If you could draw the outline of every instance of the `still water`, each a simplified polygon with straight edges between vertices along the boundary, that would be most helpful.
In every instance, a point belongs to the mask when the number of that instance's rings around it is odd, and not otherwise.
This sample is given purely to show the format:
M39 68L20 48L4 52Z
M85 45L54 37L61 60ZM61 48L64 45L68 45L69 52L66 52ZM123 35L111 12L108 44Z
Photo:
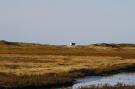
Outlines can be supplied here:
M135 73L121 73L117 74L109 76L90 76L78 79L76 79L73 86L72 85L72 89L78 89L82 87L90 87L94 85L95 86L102 86L106 84L111 85L109 86L114 86L118 84L119 83L127 85L135 85Z

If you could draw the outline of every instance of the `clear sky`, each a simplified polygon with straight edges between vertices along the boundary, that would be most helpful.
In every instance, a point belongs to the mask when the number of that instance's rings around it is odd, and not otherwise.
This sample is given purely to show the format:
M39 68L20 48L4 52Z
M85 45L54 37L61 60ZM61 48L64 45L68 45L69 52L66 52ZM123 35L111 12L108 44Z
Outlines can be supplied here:
M34 42L52 44L67 44L72 41L73 42L75 42L79 44L84 44L99 43L103 42L112 43L135 43L135 0L0 0L0 40L16 41L27 42Z

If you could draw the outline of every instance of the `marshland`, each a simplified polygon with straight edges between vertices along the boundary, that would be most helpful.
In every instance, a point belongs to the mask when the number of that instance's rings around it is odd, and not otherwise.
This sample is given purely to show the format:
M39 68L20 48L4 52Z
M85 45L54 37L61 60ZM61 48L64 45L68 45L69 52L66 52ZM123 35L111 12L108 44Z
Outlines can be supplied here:
M135 35L135 0L0 0L0 89L135 89Z
M75 80L75 79L82 78L86 76L99 76L110 75L125 72L134 72L135 64L135 45L133 44L108 44L104 43L100 44L84 45L78 45L74 47L69 47L65 45L52 45L42 44L26 43L16 42L0 41L0 87L3 88L18 89L22 88L23 89L27 88L42 89L40 88L47 89L52 89L56 88L69 87L73 85ZM102 88L105 89L114 89L112 88ZM118 89L125 89L123 88L115 88Z

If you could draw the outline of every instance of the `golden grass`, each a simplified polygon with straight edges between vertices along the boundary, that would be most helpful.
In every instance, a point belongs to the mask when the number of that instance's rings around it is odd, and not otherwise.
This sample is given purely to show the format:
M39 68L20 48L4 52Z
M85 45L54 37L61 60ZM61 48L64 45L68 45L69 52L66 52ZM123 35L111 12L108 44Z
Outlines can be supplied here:
M41 56L36 55L30 56L32 55L26 55L4 54L6 55L2 54L0 56L1 63L0 64L0 74L3 78L6 75L5 79L8 78L7 81L10 82L6 84L10 84L13 86L18 86L10 83L18 82L18 80L22 83L18 83L23 85L20 86L27 86L27 84L32 85L33 83L41 85L54 84L58 82L62 82L71 81L73 78L85 75L87 73L91 74L92 73L96 73L98 74L110 71L119 69L130 66L135 64L135 59L124 59L120 57L99 56L98 57L92 56L67 56L49 55L39 55ZM9 77L10 78L10 76L16 78L15 79L15 80L8 81ZM23 77L23 80L24 81L26 80L28 81L27 82L21 82L20 78L22 79L21 77ZM29 81L31 83L26 83ZM36 80L36 76L38 76L37 78ZM2 81L4 80L0 81L0 82L4 82ZM37 83L40 82L42 83ZM22 76L26 76L24 77ZM28 80L26 79L30 79ZM47 78L47 82L46 80ZM42 78L43 77L45 78Z
M28 44L23 45L19 44L20 45L8 44L0 44L0 87L15 87L36 86L47 86L55 84L61 84L70 83L72 82L74 78L84 76L84 75L99 74L110 73L119 71L124 70L128 70L132 68L135 68L135 47L118 47L111 48L113 47L92 46L79 46L74 48L70 48L65 46L59 46L39 45L26 45Z

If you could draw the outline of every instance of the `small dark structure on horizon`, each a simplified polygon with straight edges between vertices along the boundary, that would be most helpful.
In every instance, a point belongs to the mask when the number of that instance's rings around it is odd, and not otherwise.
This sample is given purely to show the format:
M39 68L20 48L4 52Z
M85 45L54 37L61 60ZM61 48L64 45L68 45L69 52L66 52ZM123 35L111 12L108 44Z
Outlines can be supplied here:
M71 46L76 46L76 43L71 42L70 45Z

